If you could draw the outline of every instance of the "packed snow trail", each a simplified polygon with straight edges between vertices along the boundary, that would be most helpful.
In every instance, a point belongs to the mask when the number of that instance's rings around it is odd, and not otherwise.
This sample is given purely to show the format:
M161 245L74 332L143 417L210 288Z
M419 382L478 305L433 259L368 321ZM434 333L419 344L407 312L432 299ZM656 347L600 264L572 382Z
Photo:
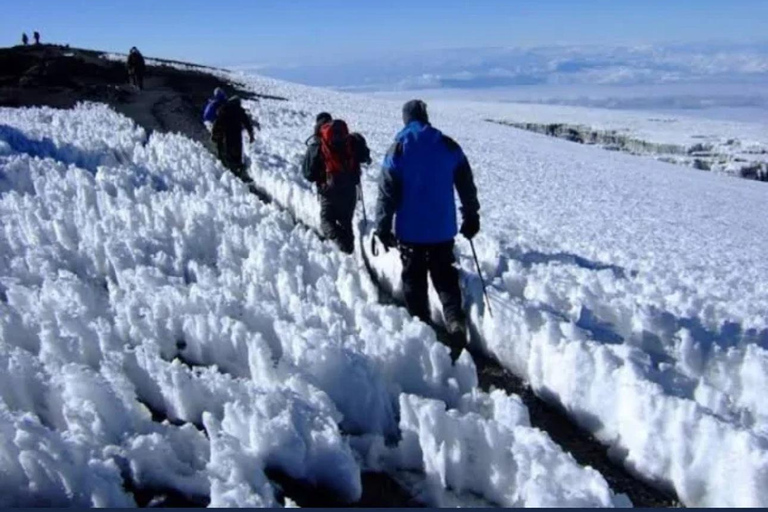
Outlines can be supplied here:
M626 504L594 469L580 467L544 434L528 425L527 411L516 396L478 392L474 366L467 355L454 366L432 330L397 308L376 303L376 287L355 259L344 256L276 208L259 202L201 146L180 135L147 134L104 106L82 105L72 111L0 109L0 214L4 218L0 242L0 440L2 505L132 506L137 502L126 490L166 489L215 506L273 506L279 503L268 473L277 470L311 486L332 490L341 500L356 501L361 495L361 469L426 471L433 503L438 503L444 488L481 494L499 505L551 503L579 506ZM452 477L460 467L478 467L506 478L481 485ZM468 440L482 431L496 432L484 450L507 456L479 460ZM456 446L450 470L441 465L434 446ZM416 425L426 420L446 425L440 438ZM559 474L562 479L540 479L537 474ZM415 432L398 443L400 432ZM407 402L409 416L398 413Z
M452 112L445 105L431 112L434 122L461 143L474 166L482 207L482 233L476 240L483 270L490 279L494 318L484 315L479 283L464 241L459 246L475 342L532 385L537 394L563 407L580 426L595 434L630 471L659 486L672 488L688 506L762 506L768 504L768 405L762 394L768 379L768 263L763 256L768 227L761 219L768 192L761 184L738 181L556 141L521 132L510 138L509 128L489 125L470 112ZM258 186L305 223L318 226L318 209L311 186L303 181L298 167L315 112L329 111L366 136L378 162L400 126L400 105L252 77L238 77L258 88L269 88L294 100L288 103L249 104L266 129L251 151L251 175ZM400 288L397 252L367 257L382 283L397 294ZM377 168L364 170L363 189L370 209L376 196Z

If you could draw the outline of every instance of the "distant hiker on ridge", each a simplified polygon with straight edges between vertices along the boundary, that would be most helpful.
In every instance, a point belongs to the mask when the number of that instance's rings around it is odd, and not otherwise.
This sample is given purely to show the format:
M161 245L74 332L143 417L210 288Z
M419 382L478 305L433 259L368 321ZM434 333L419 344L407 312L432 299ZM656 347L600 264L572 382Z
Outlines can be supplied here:
M430 320L427 274L429 274L442 302L445 324L454 344L452 355L456 360L467 340L465 314L463 310L458 271L455 267L454 238L457 234L456 208L454 194L455 187L461 201L463 221L460 232L470 240L479 232L479 203L470 165L460 146L429 124L426 104L418 99L406 103L403 108L404 129L398 133L384 160L377 207L376 234L386 249L399 245L403 267L402 276L406 306L410 313L426 322ZM395 233L392 232L393 215L395 218Z
M24 46L28 45L29 41L29 39L26 33L23 33L22 36L22 42Z
M250 144L254 142L254 124L247 112L243 109L240 98L236 96L232 96L219 108L212 129L211 139L216 143L220 159L225 167L229 168L237 176L244 181L248 182L252 181L247 172L243 160L243 150L242 131L247 130ZM255 125L260 131L260 125L256 121Z
M145 60L143 56L136 47L132 47L127 58L127 65L129 76L129 80L130 84L136 87L140 90L143 90L144 84L144 76L146 68Z
M40 36L39 32L35 31L33 34L33 36L35 40L35 44L38 45L40 44Z
M226 102L227 98L225 91L222 88L218 87L214 90L213 97L209 99L204 109L202 118L204 123L210 130L217 117L218 109Z
M324 236L337 244L342 252L350 254L354 251L354 235L352 224L357 197L357 186L360 182L361 164L371 162L370 153L364 137L357 133L350 134L346 123L341 120L333 120L330 114L323 112L316 117L314 135L307 140L308 146L302 166L303 175L309 181L315 183L320 197L321 213L321 226Z

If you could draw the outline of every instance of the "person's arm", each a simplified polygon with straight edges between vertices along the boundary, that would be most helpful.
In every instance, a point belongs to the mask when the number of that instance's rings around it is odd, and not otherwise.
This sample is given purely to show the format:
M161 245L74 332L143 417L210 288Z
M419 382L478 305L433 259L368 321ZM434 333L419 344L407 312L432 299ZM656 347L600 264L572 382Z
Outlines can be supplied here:
M302 171L304 178L313 183L320 183L324 169L324 161L320 150L320 146L315 139L313 140L308 147L303 160Z
M458 143L445 136L444 141L450 150L455 151L458 159L457 165L454 171L454 185L458 194L461 203L462 221L460 231L466 238L471 240L479 231L480 227L479 211L480 207L477 195L477 190L474 181L472 170L467 158L458 144Z
M215 119L213 123L211 131L211 140L216 141L220 141L223 136L223 130L221 121L220 116Z
M253 142L254 140L254 130L253 123L249 114L245 110L241 108L241 123L243 127L247 131L250 141Z
M459 144L449 137L443 135L443 142L449 150L455 153L457 158L457 165L454 171L454 185L457 191L462 205L461 209L464 220L468 219L479 219L479 211L480 207L477 195L477 190L474 182L472 169L462 149Z
M215 119L215 113L216 105L214 101L209 100L206 105L203 112L203 122L213 122Z
M369 149L366 140L362 134L356 132L351 135L354 149L355 157L359 164L365 164L369 165L372 162Z
M464 219L471 217L479 218L479 211L480 207L477 195L477 190L474 182L472 169L465 155L462 152L460 162L455 172L454 180L454 184L459 196L462 206L461 210Z
M402 185L398 164L401 148L400 143L395 143L390 149L385 157L382 167L382 173L379 184L379 193L377 201L376 214L376 232L383 242L385 237L392 239L392 227L394 215L400 203L402 194Z

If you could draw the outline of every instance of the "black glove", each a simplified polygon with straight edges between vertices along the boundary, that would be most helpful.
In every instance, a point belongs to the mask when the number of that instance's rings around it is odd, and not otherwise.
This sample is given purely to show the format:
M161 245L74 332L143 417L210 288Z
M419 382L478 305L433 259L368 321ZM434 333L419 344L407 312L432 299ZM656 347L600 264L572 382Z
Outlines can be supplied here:
M376 231L376 237L380 240L386 251L397 246L397 241L395 235L390 231Z
M461 234L470 241L478 233L480 229L480 225L479 216L473 215L464 218L460 229Z

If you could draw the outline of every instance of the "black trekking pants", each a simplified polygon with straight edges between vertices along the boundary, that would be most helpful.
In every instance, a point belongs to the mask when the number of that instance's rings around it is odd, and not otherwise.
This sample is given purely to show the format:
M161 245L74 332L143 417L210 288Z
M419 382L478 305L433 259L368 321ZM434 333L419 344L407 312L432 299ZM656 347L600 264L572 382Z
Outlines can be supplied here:
M136 70L131 70L133 71L129 71L129 80L130 84L136 87L142 91L144 87L144 73Z
M342 190L335 190L320 194L321 218L321 229L325 237L336 242L342 252L349 254L354 253L354 241L353 220L357 197L355 188L346 187Z
M400 244L401 259L403 267L402 273L403 289L407 308L410 314L428 322L430 317L427 273L429 275L442 303L445 323L450 323L454 321L462 322L466 319L462 306L462 297L459 282L459 274L455 265L454 240L446 242L433 244Z
M219 153L219 157L223 165L232 171L236 176L245 181L250 182L250 178L245 170L245 166L243 160L243 150L242 133L236 135L232 134L224 136L223 140L217 141L217 148Z

